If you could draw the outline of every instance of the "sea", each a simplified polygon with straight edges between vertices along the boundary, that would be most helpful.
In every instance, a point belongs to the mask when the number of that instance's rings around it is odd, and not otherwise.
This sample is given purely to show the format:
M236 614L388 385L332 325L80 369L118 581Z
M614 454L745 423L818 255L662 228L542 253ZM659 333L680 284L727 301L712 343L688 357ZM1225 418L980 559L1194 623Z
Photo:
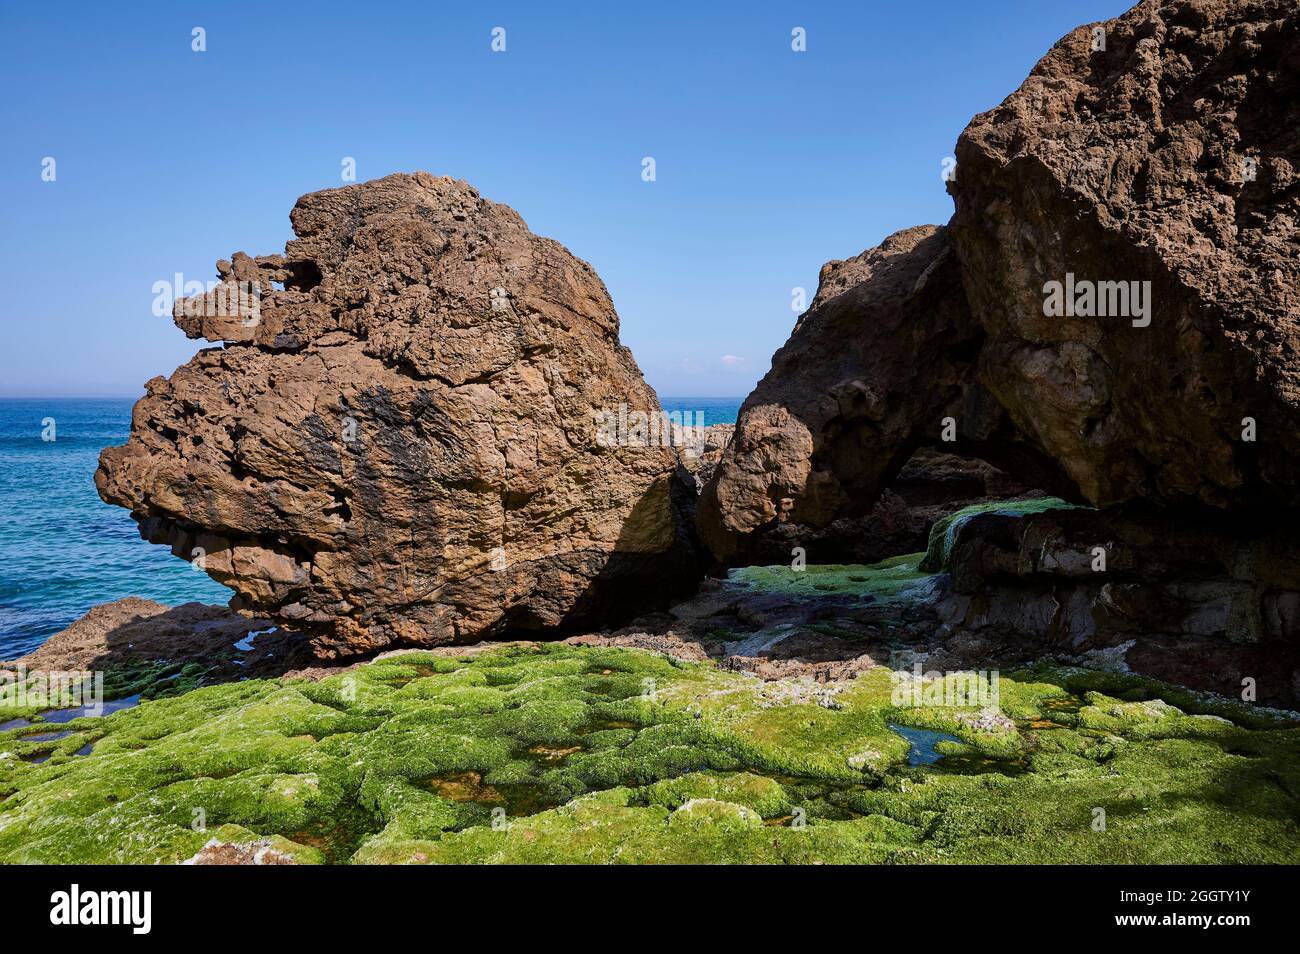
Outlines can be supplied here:
M97 604L137 595L169 606L194 601L225 605L232 592L161 546L143 542L127 510L101 502L92 481L102 448L125 443L130 429L132 399L0 399L0 661L28 653ZM704 424L734 423L742 398L670 397L660 399L665 411L689 414L683 422L694 424L702 413Z

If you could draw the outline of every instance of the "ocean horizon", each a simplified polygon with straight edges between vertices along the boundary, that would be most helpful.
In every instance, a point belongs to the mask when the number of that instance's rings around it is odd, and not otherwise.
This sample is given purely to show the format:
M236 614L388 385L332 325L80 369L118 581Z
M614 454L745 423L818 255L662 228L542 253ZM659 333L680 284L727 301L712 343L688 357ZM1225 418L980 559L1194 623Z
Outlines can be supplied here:
M167 547L142 541L128 510L101 502L92 480L102 448L126 443L135 398L0 398L0 659L11 659L29 652L99 604L135 595L171 606L194 601L225 606L233 592L169 552ZM743 397L661 397L664 411L703 416L704 424L734 423Z

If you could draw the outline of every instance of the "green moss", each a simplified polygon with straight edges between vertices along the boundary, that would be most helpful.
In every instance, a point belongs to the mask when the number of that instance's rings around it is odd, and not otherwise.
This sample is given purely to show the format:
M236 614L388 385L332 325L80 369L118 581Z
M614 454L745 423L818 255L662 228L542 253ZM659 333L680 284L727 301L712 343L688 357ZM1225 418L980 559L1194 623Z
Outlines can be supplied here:
M839 686L792 679L773 682L632 650L553 645L510 647L460 659L411 652L316 682L255 680L205 687L102 717L73 720L62 738L32 742L33 727L0 733L0 858L13 862L170 863L192 856L210 840L268 843L303 862L419 862L892 863L938 861L1285 861L1295 858L1300 728L1262 714L1236 724L1195 710L1220 703L1162 698L1148 681L1046 667L1001 678L997 703L957 707L898 698L898 681L881 668ZM962 741L935 747L945 757L929 769L907 767L908 744L889 723L947 731ZM1092 828L1097 808L1106 811L1106 831Z
M204 684L209 674L208 668L196 663L179 664L156 661L134 664L102 672L101 700L106 702L136 696L145 699L167 698L185 694ZM0 724L16 719L41 721L41 713L53 709L78 707L91 701L97 689L91 681L80 687L65 686L51 687L42 682L43 674L29 673L25 688L6 680L0 693Z
M1123 672L1090 670L1043 663L1012 674L1019 679L1040 679L1059 687L1056 691L1082 696L1091 690L1129 701L1160 699L1190 714L1213 716L1250 728L1272 728L1296 718L1295 713L1225 698L1173 685L1151 678Z
M919 563L919 570L924 573L938 573L947 569L950 553L960 527L972 517L987 513L1018 515L1033 514L1055 509L1073 509L1077 506L1055 497L1044 497L1019 500L1008 500L972 505L940 519L931 528L924 557Z
M919 568L922 553L897 556L873 565L810 565L800 571L784 565L740 568L729 571L728 579L754 590L797 597L802 596L855 595L872 597L879 602L903 597L929 575Z
M356 859L368 863L690 864L742 862L756 864L833 862L844 863L879 863L918 838L915 829L878 815L839 823L808 823L805 827L765 826L754 811L737 803L708 798L691 800L672 810L662 805L636 806L634 791L623 788L582 797L564 806L530 818L512 821L503 829L476 827L429 842L391 837L388 832L364 846Z
M641 790L637 798L638 804L659 806L674 810L693 800L709 799L741 805L765 819L778 818L789 815L792 807L790 796L778 782L771 778L747 772L730 774L693 773L673 779L658 782Z

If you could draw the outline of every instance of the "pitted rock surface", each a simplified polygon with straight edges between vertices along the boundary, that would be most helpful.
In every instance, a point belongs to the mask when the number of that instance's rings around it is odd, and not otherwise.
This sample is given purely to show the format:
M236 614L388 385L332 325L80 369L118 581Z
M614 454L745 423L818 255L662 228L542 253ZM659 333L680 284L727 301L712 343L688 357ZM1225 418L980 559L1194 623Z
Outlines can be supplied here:
M1014 94L970 123L958 142L952 232L970 306L989 336L979 355L979 378L1022 432L1059 464L1086 500L1102 507L1139 499L1220 506L1300 504L1300 36L1300 7L1292 0L1147 0L1113 21L1078 28L1059 41ZM1077 305L1093 291L1111 315L1045 315L1046 284L1075 276ZM1150 283L1147 316L1121 315L1124 289L1100 283ZM1255 440L1243 440L1247 417L1255 423Z
M608 445L598 437L597 415L621 408L654 415L661 407L618 337L618 316L595 270L554 241L533 235L513 209L486 200L465 182L415 172L301 197L290 216L296 236L283 254L218 262L223 283L216 291L177 303L176 322L188 335L226 343L202 352L168 378L153 378L135 409L129 443L104 451L95 481L103 499L131 509L147 539L167 544L237 592L234 606L310 632L321 655L361 653L398 642L421 645L467 642L516 630L561 629L630 615L691 591L699 574L686 511L693 495L672 449L635 438ZM240 306L256 286L256 308Z

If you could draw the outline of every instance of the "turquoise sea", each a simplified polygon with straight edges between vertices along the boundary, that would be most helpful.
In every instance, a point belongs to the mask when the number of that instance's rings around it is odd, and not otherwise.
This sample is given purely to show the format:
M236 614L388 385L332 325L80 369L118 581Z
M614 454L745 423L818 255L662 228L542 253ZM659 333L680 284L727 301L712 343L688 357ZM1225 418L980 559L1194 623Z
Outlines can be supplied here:
M135 595L173 606L190 601L225 604L232 592L169 553L168 548L144 543L127 511L101 502L92 481L101 448L127 441L132 399L0 399L0 659L9 659L33 649L97 604ZM705 424L734 423L741 398L663 398L665 411L703 412ZM53 419L53 440L44 440L48 420Z

